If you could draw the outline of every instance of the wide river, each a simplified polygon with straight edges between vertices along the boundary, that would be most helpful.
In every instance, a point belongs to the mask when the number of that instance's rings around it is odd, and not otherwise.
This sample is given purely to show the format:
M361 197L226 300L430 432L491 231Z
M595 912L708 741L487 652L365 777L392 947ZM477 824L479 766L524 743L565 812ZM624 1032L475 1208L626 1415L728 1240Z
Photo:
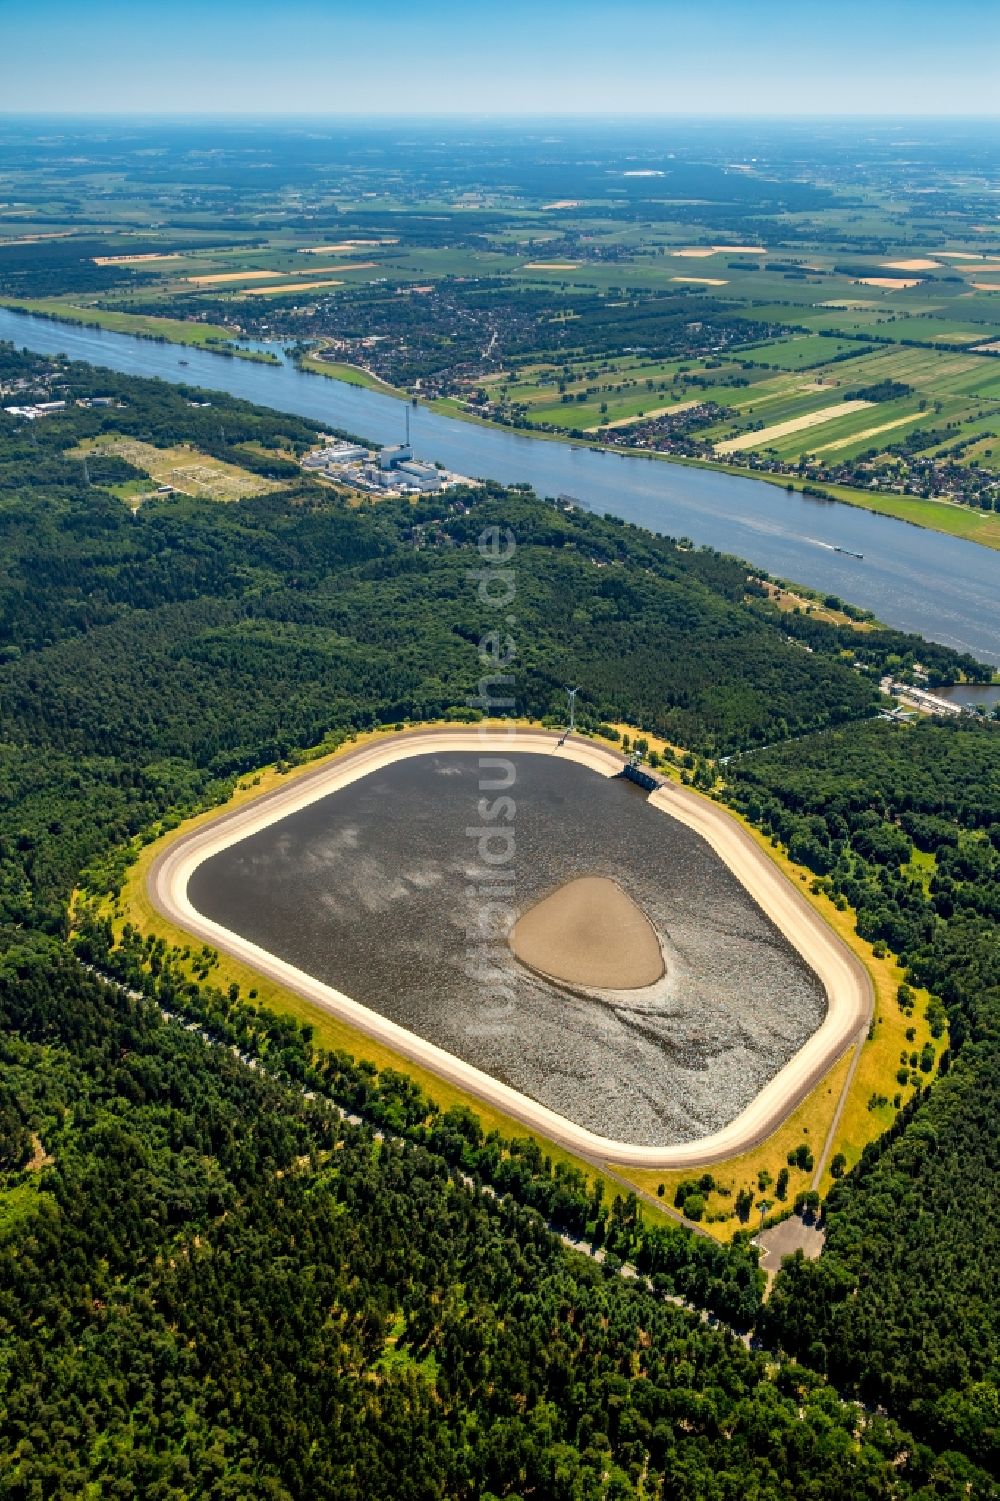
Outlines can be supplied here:
M870 608L883 620L1000 665L1000 553L844 504L821 501L740 476L593 450L465 422L419 407L411 409L411 438L416 454L467 475L509 483L528 482L542 495L570 494L589 510L617 515L654 531L682 537L746 558L769 572ZM23 315L0 307L0 338L38 352L57 352L122 372L215 389L383 443L403 440L405 408L396 398L298 370L287 362L274 366Z

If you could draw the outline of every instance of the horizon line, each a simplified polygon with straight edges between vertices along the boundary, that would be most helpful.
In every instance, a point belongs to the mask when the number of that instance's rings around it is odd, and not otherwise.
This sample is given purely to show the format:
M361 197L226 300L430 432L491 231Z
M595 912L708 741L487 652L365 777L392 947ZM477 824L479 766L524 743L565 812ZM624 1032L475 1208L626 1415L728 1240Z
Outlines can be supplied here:
M851 111L739 111L734 113L696 110L657 111L583 110L559 110L536 113L522 110L478 110L378 112L353 110L304 112L289 110L199 110L71 109L57 108L0 110L0 120L70 119L75 120L209 120L236 119L244 121L282 120L295 121L353 121L376 122L417 121L431 122L488 120L531 121L620 121L624 123L663 120L682 120L727 122L750 121L854 121L866 123L960 121L986 121L1000 123L1000 110L948 110L929 113L912 113L888 110L871 112Z

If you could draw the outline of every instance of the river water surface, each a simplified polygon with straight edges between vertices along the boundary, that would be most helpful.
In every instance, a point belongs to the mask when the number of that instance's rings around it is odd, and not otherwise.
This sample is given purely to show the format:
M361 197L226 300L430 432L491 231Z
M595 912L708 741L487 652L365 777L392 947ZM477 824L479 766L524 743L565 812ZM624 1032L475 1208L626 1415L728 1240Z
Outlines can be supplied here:
M529 482L540 495L571 494L587 509L618 515L654 531L682 537L743 557L773 574L840 597L874 611L885 622L1000 664L1000 553L846 505L812 499L773 485L729 474L573 446L457 420L418 406L411 409L412 442L418 455L470 476L508 483ZM383 443L402 441L405 408L397 398L298 370L286 361L274 366L18 314L0 307L0 338L39 352L57 352L120 371L219 390Z

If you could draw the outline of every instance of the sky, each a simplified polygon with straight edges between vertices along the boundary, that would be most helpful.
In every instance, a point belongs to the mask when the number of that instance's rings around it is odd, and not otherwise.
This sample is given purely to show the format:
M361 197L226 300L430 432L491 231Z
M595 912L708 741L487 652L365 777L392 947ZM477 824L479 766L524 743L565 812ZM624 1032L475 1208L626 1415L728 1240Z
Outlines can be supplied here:
M479 114L930 115L994 115L1000 112L1000 0L572 0L256 0L0 0L0 112L236 114Z

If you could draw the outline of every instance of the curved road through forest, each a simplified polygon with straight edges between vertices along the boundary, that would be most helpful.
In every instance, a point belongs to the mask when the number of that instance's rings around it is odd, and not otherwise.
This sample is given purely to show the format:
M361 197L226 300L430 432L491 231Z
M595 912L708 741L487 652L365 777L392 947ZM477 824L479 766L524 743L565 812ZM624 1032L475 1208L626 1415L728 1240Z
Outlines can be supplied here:
M875 1001L871 979L864 965L733 817L711 801L670 782L651 794L650 803L702 836L820 977L827 995L828 1011L819 1028L736 1118L720 1130L697 1141L646 1147L609 1139L589 1131L200 914L188 899L188 884L196 867L220 851L364 776L398 760L437 751L487 754L532 753L564 757L609 778L622 771L623 757L604 747L578 738L565 742L550 732L518 728L516 733L447 728L401 733L339 755L290 783L175 839L155 860L148 875L148 892L155 907L171 922L217 949L230 954L353 1027L574 1152L598 1161L661 1169L694 1168L735 1156L764 1140L801 1101L868 1026Z

